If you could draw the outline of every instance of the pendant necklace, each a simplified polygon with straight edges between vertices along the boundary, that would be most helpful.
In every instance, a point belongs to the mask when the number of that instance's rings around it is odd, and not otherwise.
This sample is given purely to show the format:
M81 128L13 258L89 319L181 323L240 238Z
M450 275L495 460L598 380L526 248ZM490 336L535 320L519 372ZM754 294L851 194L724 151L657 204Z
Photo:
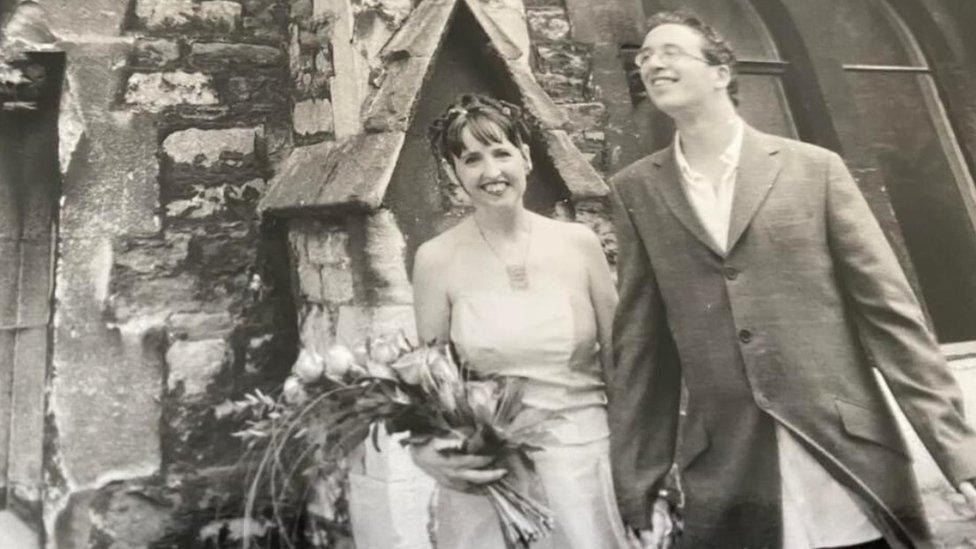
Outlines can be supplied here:
M532 236L532 224L530 220L528 223L528 233L521 260L519 263L507 263L499 252L492 244L476 219L473 219L479 233L486 244L495 257L504 265L508 280L509 285L512 290L526 290L529 286L526 263Z

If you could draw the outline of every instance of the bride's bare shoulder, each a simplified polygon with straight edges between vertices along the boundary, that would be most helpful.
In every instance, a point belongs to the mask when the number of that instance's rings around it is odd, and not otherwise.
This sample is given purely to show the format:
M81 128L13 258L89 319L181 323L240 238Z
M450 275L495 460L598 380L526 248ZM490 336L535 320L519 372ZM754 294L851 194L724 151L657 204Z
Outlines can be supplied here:
M438 266L448 263L455 255L458 249L469 236L470 229L466 226L470 223L470 219L466 219L421 244L416 252L415 263L420 264Z
M590 227L579 222L547 218L543 216L539 216L539 226L543 229L542 233L549 239L576 247L588 248L593 246L593 244L598 242L596 235Z

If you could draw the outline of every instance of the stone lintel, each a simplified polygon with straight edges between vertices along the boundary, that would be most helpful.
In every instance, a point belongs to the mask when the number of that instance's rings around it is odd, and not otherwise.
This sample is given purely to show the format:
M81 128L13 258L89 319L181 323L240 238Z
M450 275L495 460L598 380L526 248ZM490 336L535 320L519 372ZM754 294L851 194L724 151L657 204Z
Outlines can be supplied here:
M432 57L410 57L387 62L387 71L383 84L370 101L364 117L364 127L367 132L400 131L405 133L408 129L419 98L420 92L431 71Z
M516 63L505 62L506 68L521 97L522 104L535 118L544 130L569 129L571 123L564 112L549 96L536 80L530 69Z
M380 53L381 58L386 59L404 52L411 57L432 57L443 41L458 0L425 0L412 12L406 21Z
M600 175L576 147L567 133L562 130L546 130L544 134L546 152L570 192L572 201L606 197L609 193L609 188Z
M527 56L517 42L493 16L482 5L481 0L465 0L466 5L488 37L491 45L500 57L506 61L521 60L528 70Z
M379 208L399 157L406 135L404 131L358 134L335 142L324 142L295 149L282 164L271 182L269 191L258 206L261 212L289 217L332 210L347 211L372 211Z

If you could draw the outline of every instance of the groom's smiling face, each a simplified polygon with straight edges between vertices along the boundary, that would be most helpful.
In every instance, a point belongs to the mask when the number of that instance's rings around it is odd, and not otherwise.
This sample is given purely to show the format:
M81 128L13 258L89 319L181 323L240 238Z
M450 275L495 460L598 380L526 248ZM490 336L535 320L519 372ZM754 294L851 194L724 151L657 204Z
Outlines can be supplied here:
M724 93L729 84L731 74L728 65L714 64L707 60L703 47L705 40L698 31L685 25L669 23L654 27L646 36L637 59L641 79L650 98L658 108L668 114L698 106Z

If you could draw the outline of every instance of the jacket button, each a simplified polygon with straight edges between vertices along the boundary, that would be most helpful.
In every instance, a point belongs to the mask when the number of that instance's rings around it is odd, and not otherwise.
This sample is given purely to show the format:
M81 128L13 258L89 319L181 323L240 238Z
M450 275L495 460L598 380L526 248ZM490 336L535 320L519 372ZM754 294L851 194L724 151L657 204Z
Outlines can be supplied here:
M739 331L738 336L739 340L743 343L748 343L752 341L753 335L751 331L744 329Z
M725 278L731 281L736 280L740 272L736 269L731 267L727 267L724 271Z

